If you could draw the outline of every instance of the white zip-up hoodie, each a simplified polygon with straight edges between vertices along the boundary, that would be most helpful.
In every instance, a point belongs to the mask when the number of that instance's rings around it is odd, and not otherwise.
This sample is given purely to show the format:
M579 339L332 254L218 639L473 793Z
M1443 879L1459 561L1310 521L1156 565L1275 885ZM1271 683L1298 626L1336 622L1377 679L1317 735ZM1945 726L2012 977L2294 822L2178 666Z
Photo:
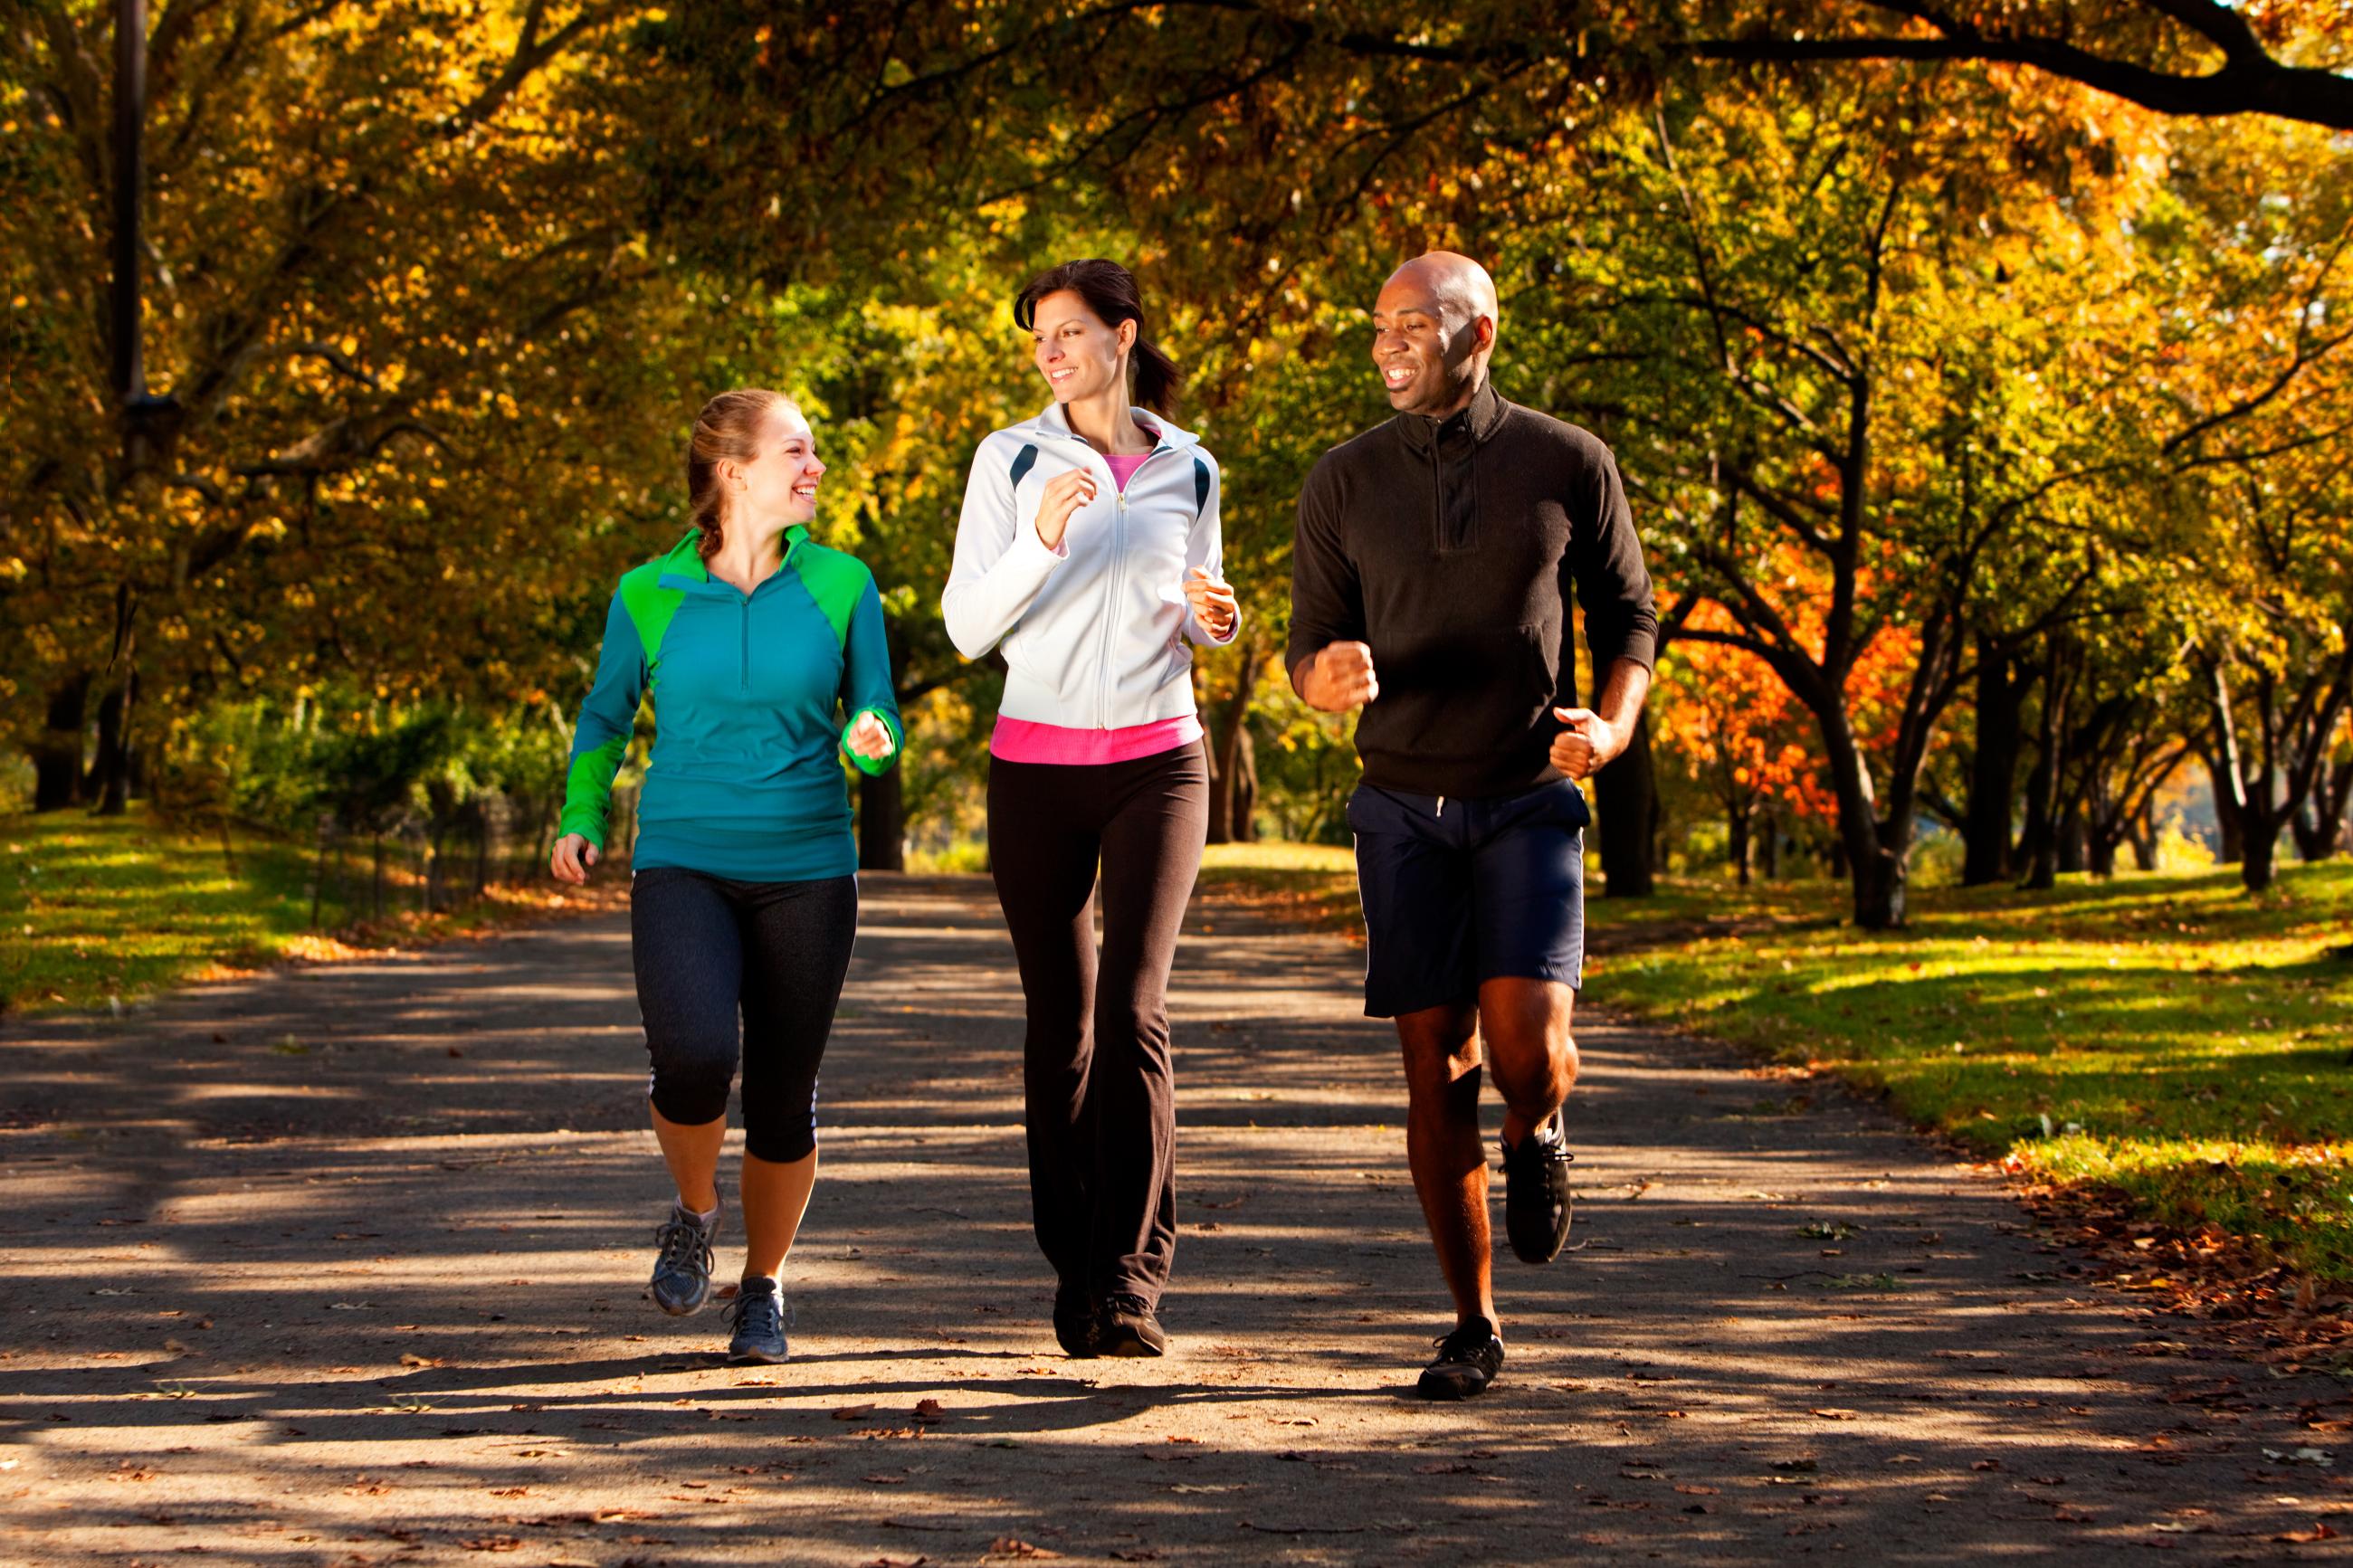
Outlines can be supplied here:
M1182 584L1195 565L1221 577L1219 470L1195 436L1139 409L1134 416L1158 439L1122 492L1103 458L1071 429L1059 403L1032 419L993 432L982 441L973 461L943 606L947 631L960 653L976 660L1001 645L1008 668L1000 711L1007 718L1073 729L1117 730L1194 713L1187 639L1208 647L1229 643L1240 629L1239 618L1224 638L1213 637L1193 614ZM1095 477L1096 498L1073 512L1059 551L1047 549L1035 525L1045 485L1056 476L1081 467Z

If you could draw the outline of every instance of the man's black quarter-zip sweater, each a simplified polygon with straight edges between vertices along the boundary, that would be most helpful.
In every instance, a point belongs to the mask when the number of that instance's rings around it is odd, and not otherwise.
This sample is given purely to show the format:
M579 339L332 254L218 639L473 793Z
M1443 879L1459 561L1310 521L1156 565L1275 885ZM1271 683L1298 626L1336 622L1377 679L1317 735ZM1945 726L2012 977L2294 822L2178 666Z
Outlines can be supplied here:
M1552 708L1576 706L1569 598L1582 604L1597 685L1620 657L1651 665L1658 629L1651 586L1612 455L1590 432L1504 401L1484 381L1467 406L1442 421L1406 413L1327 452L1312 471L1299 500L1287 661L1296 687L1301 664L1335 641L1359 640L1370 645L1379 696L1361 714L1356 734L1367 784L1405 792L1472 798L1520 793L1558 779L1547 753L1561 727Z

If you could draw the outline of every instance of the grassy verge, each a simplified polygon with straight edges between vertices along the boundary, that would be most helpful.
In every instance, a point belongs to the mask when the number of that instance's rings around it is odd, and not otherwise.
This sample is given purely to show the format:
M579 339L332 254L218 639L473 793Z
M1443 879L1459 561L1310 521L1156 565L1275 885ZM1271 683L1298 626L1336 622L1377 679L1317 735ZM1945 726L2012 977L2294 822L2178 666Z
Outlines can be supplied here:
M1947 890L1921 896L1904 931L1866 934L1841 924L1832 889L1789 896L1737 935L1689 934L1600 961L1592 993L1608 1005L1761 1048L1888 1092L1905 1112L2024 1173L2117 1189L2139 1210L2170 1225L2253 1243L2322 1280L2353 1281L2353 963L2329 951L2353 939L2353 865L2288 868L2271 894L2250 900L2231 870L2074 883L2035 896L2001 889Z
M1203 894L1278 920L1295 929L1322 931L1362 941L1362 920L1355 877L1353 851L1345 847L1292 844L1210 845L1206 850L1198 887Z
M0 1012L108 1006L111 1000L129 1003L164 988L299 958L337 958L511 924L585 901L550 889L495 886L480 900L428 915L391 906L415 902L414 879L402 868L386 868L386 918L369 921L331 901L322 909L321 930L311 928L310 860L303 847L237 837L233 873L216 837L175 834L142 814L105 820L69 812L0 816ZM345 886L365 888L369 874L364 850L343 867Z
M1846 924L1844 887L1813 882L1738 891L1714 882L1672 882L1653 900L1592 901L1588 997L1597 1004L1743 1044L1887 1093L1901 1111L2017 1172L2061 1184L2116 1190L2141 1215L2221 1244L2241 1240L2322 1281L2353 1282L2353 958L2330 952L2353 942L2353 864L2287 867L2272 893L2251 900L2232 870L2069 882L2047 893L1953 889L1917 893L1906 930L1867 934ZM1356 917L1345 851L1299 860L1238 847L1204 869L1205 889L1284 904L1335 930Z

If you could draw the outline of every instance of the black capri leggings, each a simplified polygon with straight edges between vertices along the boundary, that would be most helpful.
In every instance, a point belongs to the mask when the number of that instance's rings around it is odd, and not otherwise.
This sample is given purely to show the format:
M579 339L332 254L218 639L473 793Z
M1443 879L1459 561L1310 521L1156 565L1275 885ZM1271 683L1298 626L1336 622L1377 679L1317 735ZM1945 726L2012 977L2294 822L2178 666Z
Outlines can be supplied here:
M850 958L859 899L854 876L791 882L745 882L667 866L637 872L631 883L633 955L638 993L651 1064L649 1096L655 1110L674 1124L702 1125L723 1117L740 1049L746 1152L762 1160L789 1163L815 1149L815 1100L818 1073Z

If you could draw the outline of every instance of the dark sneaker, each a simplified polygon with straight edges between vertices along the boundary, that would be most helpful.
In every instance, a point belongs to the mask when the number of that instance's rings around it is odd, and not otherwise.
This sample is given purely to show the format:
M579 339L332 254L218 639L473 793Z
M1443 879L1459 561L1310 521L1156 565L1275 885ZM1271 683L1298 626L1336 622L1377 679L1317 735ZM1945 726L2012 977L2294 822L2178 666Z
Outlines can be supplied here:
M656 1230L658 1256L649 1282L654 1301L665 1312L678 1317L699 1311L710 1297L713 1244L722 1215L715 1212L707 1225L699 1223L692 1215L674 1206L670 1218Z
M1133 1293L1119 1293L1106 1298L1097 1321L1094 1353L1104 1357L1156 1357L1166 1353L1168 1337L1159 1323L1153 1306Z
M1483 1319L1473 1319L1436 1342L1439 1355L1421 1372L1416 1390L1423 1397L1435 1400L1462 1400L1484 1392L1501 1369L1504 1348L1492 1323Z
M1052 1323L1056 1340L1067 1355L1078 1360L1097 1356L1098 1310L1082 1289L1065 1285L1057 1289L1052 1313Z
M1554 1260L1562 1250L1571 1229L1572 1207L1568 1167L1574 1157L1565 1147L1561 1114L1557 1110L1546 1122L1517 1145L1502 1143L1503 1164L1507 1184L1505 1209L1506 1231L1514 1255L1524 1262L1541 1265Z
M765 1277L744 1281L723 1311L733 1328L726 1357L730 1364L781 1364L789 1359L786 1325L786 1309L775 1281Z

